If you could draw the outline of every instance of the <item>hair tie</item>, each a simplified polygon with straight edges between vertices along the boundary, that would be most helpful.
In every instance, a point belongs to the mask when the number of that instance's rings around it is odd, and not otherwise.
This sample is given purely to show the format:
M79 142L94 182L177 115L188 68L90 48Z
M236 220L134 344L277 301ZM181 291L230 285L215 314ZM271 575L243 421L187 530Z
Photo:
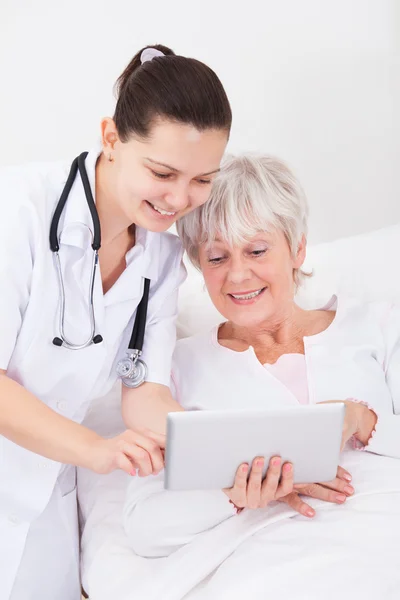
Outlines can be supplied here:
M156 57L161 57L165 56L162 52L154 48L147 48L142 51L140 59L142 64L146 62L151 60Z

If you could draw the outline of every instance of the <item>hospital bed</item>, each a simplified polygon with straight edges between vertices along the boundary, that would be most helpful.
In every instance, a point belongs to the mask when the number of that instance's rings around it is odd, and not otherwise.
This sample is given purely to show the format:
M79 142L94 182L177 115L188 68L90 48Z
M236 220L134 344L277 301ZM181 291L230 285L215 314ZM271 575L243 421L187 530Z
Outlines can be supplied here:
M81 468L78 473L78 490L82 527L82 584L91 600L183 600L237 598L288 600L344 599L393 600L400 597L400 460L378 467L373 454L353 464L353 457L369 453L348 453L346 467L357 476L358 485L355 496L343 508L315 503L320 514L313 523L289 513L286 505L280 505L267 521L258 515L259 511L245 511L236 518L235 530L214 531L200 539L189 553L184 550L167 559L146 559L136 556L130 549L122 527L121 516L127 484L131 479L120 471L102 477ZM310 247L305 267L313 270L313 276L298 293L298 303L306 309L324 305L333 293L349 294L367 300L391 300L400 304L399 250L400 224L377 231ZM188 279L182 289L178 322L178 335L184 337L213 326L221 319L207 296L200 274L190 267ZM120 414L119 391L117 386L110 394L94 402L86 418L86 424L103 436L113 436L124 429ZM321 540L330 522L332 537L329 555L325 554ZM382 543L383 535L388 539L387 554L374 555L374 544ZM369 493L365 482L376 475L380 482L374 495ZM362 526L364 514L374 515L375 528L368 531ZM226 592L226 581L234 582L235 594ZM313 589L304 588L312 573ZM339 520L334 512L336 508L344 509ZM351 572L345 567L352 564ZM364 591L359 594L361 583Z

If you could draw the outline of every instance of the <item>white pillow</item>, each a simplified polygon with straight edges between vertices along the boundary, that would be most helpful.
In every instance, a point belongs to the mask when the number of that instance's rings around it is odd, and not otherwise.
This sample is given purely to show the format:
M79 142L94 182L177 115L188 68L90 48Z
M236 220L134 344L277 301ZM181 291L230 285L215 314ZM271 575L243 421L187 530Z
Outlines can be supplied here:
M400 251L400 224L367 233L313 246L308 249L304 270L312 269L314 275L307 280L299 290L296 299L299 304L305 308L315 308L321 306L332 294L336 293L358 297L364 301L385 300L400 302L400 271L399 267Z
M307 279L297 294L296 300L303 308L318 308L323 306L334 293L356 296L365 301L378 300L388 300L400 303L400 224L372 232L312 246L308 248L305 270L313 269L313 276ZM224 320L213 305L206 290L202 276L193 266L187 264L189 273L188 278L181 288L179 303L178 328L178 338L187 337L203 330L209 329Z

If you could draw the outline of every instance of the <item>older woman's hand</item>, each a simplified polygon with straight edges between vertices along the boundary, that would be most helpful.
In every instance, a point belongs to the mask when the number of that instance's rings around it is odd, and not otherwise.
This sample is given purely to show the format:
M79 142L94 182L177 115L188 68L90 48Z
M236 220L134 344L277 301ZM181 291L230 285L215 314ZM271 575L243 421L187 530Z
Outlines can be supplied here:
M251 470L249 476L249 465L246 463L240 465L237 471L233 487L228 489L223 490L230 500L238 509L249 508L254 509L266 507L270 502L280 499L293 491L293 469L290 463L282 464L281 458L279 457L272 457L264 479L262 474L264 465L264 457L259 457L255 458L252 463Z
M279 500L284 502L293 509L304 516L311 518L315 516L315 512L312 507L302 500L301 496L306 496L332 503L343 504L350 495L354 494L354 488L350 485L351 475L346 470L339 466L337 472L337 476L333 481L325 483L300 484L296 484L293 491Z
M350 400L334 400L322 402L320 403L336 403L340 402L344 404L346 408L343 426L342 441L341 448L342 450L349 439L353 436L365 445L367 444L377 423L377 416L374 411L368 408L365 404L348 399Z

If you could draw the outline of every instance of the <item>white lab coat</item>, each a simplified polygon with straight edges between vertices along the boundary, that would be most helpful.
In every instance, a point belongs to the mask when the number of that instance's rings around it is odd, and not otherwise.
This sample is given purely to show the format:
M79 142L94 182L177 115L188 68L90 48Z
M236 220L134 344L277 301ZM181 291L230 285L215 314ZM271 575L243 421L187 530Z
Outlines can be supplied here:
M175 344L175 322L177 307L177 290L185 275L180 242L177 237L169 234L155 234L137 228L136 245L126 255L127 268L113 287L103 296L100 273L96 278L94 293L96 332L103 336L104 342L76 351L52 345L52 338L59 334L59 287L53 255L49 248L49 229L52 216L68 174L70 164L56 163L4 168L0 172L0 368L54 410L77 422L81 423L92 399L107 393L116 380L115 368L117 360L125 355L137 306L141 298L145 276L151 280L150 293L143 357L149 367L148 381L169 385L172 352ZM75 470L21 448L4 437L0 437L0 600L79 600L78 542L76 508ZM65 330L68 337L76 344L87 339L89 331L88 293L93 254L91 243L92 221L78 174L60 221L60 251L66 294ZM101 148L95 148L88 155L85 166L94 192L95 164Z

